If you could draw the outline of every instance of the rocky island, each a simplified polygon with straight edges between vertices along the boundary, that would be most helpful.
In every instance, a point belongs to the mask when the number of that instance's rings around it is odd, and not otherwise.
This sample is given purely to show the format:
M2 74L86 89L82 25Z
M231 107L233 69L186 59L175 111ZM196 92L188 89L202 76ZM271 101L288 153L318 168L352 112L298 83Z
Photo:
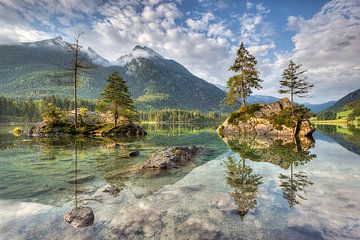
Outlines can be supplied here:
M276 102L269 104L253 104L234 112L218 127L217 131L221 137L244 134L264 136L273 138L288 139L292 139L296 137L302 137L309 136L314 132L315 128L308 119L311 115L311 112L303 107L297 106L292 107L291 102L286 97Z
M146 135L146 131L141 127L125 117L120 118L115 126L112 122L111 115L104 113L99 113L90 111L80 112L78 115L79 122L77 128L75 128L74 119L74 111L70 112L62 112L51 118L47 117L42 121L35 124L31 127L28 133L29 136L39 137L68 136L79 134L83 135L106 136L142 136Z

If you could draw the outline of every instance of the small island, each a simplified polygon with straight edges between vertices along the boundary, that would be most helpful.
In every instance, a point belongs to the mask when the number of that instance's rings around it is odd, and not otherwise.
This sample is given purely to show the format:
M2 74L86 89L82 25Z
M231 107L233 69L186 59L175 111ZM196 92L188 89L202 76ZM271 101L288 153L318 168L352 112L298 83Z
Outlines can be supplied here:
M227 82L227 86L228 90L225 101L229 105L234 105L241 101L241 107L235 111L218 127L217 131L221 137L245 135L251 135L266 136L272 139L294 140L299 137L308 137L314 132L315 128L308 119L313 115L308 108L294 102L294 96L301 97L306 97L306 95L311 89L314 86L306 81L306 77L301 76L307 70L302 70L300 65L295 64L291 59L287 68L283 71L279 92L281 94L289 94L291 99L285 98L270 104L252 104L248 106L245 99L252 94L253 90L262 88L261 83L262 81L259 76L259 72L256 67L257 62L254 56L245 48L243 43L240 44L234 64L228 69L236 73Z
M135 136L142 136L146 135L146 131L141 127L133 122L138 120L138 113L135 108L125 81L120 76L117 72L113 72L107 79L108 83L103 92L101 98L96 102L97 112L88 111L86 108L77 108L77 100L75 96L75 109L72 111L65 111L52 104L48 104L42 116L43 121L37 123L32 126L28 133L29 136L38 137L68 136L81 134L82 135L111 136L117 136L119 137L126 136L130 137Z
M269 104L253 104L247 107L234 112L219 126L217 130L220 136L226 136L240 134L247 134L265 136L272 138L277 138L281 139L310 136L315 129L308 119L311 115L311 114L306 108L299 106L292 107L291 103L286 97L276 102Z

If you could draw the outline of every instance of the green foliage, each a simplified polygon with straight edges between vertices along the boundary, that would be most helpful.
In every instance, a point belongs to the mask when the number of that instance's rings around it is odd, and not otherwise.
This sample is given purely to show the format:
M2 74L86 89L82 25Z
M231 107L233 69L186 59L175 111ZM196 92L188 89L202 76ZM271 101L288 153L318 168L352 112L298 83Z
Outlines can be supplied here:
M106 111L110 112L113 116L114 120L114 126L116 127L118 119L120 116L128 118L134 120L138 120L138 114L134 106L133 100L131 99L129 91L125 81L123 80L117 72L113 72L108 78L107 81L108 83L103 92L101 100L100 100L102 107L105 107Z
M183 122L196 123L213 122L215 121L219 122L223 121L226 117L226 115L217 113L216 112L202 113L198 111L192 111L176 109L163 109L165 110L145 111L139 111L139 117L142 121L153 122L172 122L170 123Z
M259 76L259 71L257 71L256 66L257 62L254 56L249 53L245 48L243 43L241 43L239 48L237 51L237 55L234 63L229 69L237 74L229 79L227 82L227 86L229 90L226 95L225 102L229 105L234 105L240 97L242 100L242 105L246 107L246 97L250 95L253 89L261 89L260 80Z
M316 118L318 120L335 120L336 118L336 113L331 111L326 111L319 113Z
M60 108L55 106L51 103L48 103L45 110L42 114L42 117L44 121L52 122L52 123L56 124L64 122L64 113Z
M291 128L295 128L298 121L308 120L309 118L313 116L313 115L310 110L305 107L302 105L296 105L293 107L288 107L276 114L274 114L269 118L276 129L281 130L282 130L282 126L285 126Z
M305 81L306 79L305 77L301 77L303 73L304 73L308 70L301 70L301 65L296 65L291 59L288 65L288 68L283 71L282 80L280 80L281 90L280 88L279 93L284 94L290 94L292 104L294 103L293 99L294 95L302 98L307 96L306 94L309 92L314 85L309 83Z
M41 114L46 111L49 103L50 103L54 106L58 107L63 110L69 111L73 109L73 101L66 98L61 98L53 95L36 100L29 99L29 100L11 98L0 96L0 121L12 121L15 119L19 121L28 121L33 122L41 120ZM95 106L94 101L81 99L78 101L78 105L88 109L94 112Z
M241 120L241 122L245 122L251 118L252 117L254 117L254 113L259 110L260 110L261 106L258 104L251 104L253 105L242 107L241 106L240 110L233 112L230 116L228 121L232 124L238 124Z

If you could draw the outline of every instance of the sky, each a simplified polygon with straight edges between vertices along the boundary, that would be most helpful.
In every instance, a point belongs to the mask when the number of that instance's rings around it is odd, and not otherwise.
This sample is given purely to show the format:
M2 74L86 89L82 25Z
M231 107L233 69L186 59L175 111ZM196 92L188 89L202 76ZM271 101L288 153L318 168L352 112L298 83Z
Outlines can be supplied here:
M84 32L79 42L85 47L89 46L102 56L112 61L129 52L137 45L143 45L151 48L163 56L174 60L183 65L194 74L209 82L225 86L228 78L233 75L228 69L234 60L237 49L242 41L258 61L257 67L260 72L263 88L255 93L265 95L278 96L279 82L283 70L291 60L308 70L306 74L307 80L315 85L307 99L297 99L298 102L320 103L331 100L337 100L350 92L360 88L360 0L354 0L278 0L274 1L210 0L116 0L0 0L0 44L34 41L61 36L67 41L73 42L78 33Z

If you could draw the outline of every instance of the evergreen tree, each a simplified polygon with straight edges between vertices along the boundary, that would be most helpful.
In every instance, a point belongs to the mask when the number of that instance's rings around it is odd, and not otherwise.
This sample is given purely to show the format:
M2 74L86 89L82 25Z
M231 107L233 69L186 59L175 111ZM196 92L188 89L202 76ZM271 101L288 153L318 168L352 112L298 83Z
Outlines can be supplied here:
M114 127L117 127L117 122L120 116L135 120L138 118L138 114L134 107L133 99L132 101L129 91L125 81L120 77L119 73L115 72L110 74L107 80L108 83L104 90L102 94L102 98L100 101L100 106L108 111L113 115L114 121Z
M240 97L242 100L242 107L246 107L246 97L252 94L252 89L261 89L260 81L261 82L263 81L259 79L259 71L257 71L256 66L257 62L254 56L249 53L245 48L243 43L241 43L239 48L237 51L237 56L233 65L228 69L236 73L236 74L227 81L227 86L229 90L226 96L226 103L229 105L234 105Z
M291 102L293 106L293 100L294 96L297 96L302 98L307 96L306 94L309 92L314 85L309 83L305 81L307 77L302 77L300 76L308 70L301 70L301 63L300 65L296 65L291 59L288 65L288 68L283 71L282 80L280 80L280 88L279 93L284 94L290 94Z

